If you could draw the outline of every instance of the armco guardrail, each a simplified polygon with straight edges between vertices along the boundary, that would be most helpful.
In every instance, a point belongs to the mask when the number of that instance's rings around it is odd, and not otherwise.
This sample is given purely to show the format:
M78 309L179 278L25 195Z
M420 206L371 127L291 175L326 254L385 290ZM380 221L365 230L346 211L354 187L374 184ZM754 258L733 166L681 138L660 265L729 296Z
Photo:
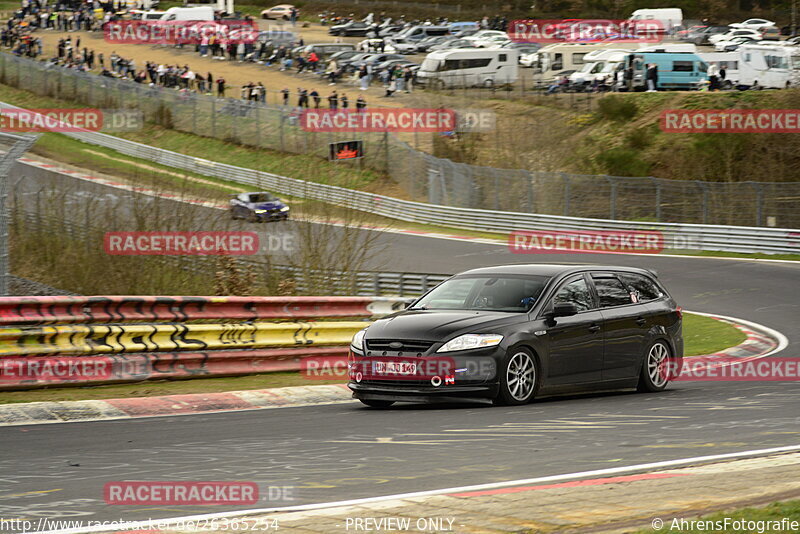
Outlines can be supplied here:
M800 253L800 229L668 223L649 223L559 216L453 207L401 200L391 197L296 179L193 157L96 132L65 132L69 136L87 143L112 149L124 154L197 173L276 192L280 194L323 201L399 220L486 232L506 233L517 230L655 230L664 233L666 243L678 243L695 250L777 254L782 253ZM14 107L1 101L4 107Z
M304 359L317 358L340 360L346 357L347 345L354 334L366 325L365 321L404 308L407 300L395 298L328 297L28 297L0 299L0 389L21 389L51 385L124 382L166 378L189 378L246 374L299 369Z

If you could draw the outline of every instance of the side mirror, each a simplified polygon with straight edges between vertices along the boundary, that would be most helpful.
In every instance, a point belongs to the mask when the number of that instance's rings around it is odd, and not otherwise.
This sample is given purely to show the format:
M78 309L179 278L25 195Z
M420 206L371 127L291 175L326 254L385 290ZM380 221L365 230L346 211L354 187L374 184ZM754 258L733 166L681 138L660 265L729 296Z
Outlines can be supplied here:
M556 303L553 308L552 317L564 317L576 315L578 312L577 306L573 303L569 302Z

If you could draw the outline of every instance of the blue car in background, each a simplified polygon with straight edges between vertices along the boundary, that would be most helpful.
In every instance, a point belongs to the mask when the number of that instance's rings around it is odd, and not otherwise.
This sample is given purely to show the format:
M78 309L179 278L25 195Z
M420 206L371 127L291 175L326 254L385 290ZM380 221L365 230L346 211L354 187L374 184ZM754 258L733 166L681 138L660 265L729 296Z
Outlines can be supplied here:
M230 200L230 211L232 219L245 219L251 222L264 222L286 220L289 218L290 208L282 201L270 193L266 192L257 192L253 193L240 193Z

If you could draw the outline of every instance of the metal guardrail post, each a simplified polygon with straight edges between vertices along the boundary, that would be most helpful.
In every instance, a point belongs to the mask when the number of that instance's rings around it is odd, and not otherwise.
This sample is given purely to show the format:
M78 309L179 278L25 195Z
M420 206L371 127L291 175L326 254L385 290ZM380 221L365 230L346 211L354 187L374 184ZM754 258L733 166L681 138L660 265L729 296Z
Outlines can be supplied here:
M563 216L569 216L570 212L571 184L570 179L567 173L561 173L564 184L564 197Z
M607 175L603 175L610 185L610 207L609 205L610 213L609 219L616 219L617 190L617 185L614 179Z
M9 171L14 162L26 152L39 138L39 134L32 135L28 134L17 135L17 134L0 133L0 142L6 146L5 153L0 156L0 295L9 295L9 285L10 267L8 245L9 247L9 216L7 208L7 200L9 189Z
M756 193L756 211L755 226L763 226L763 184L755 182L747 182L747 184L754 188Z
M658 178L653 177L649 177L655 185L655 217L657 222L662 222L662 206L661 208L662 200L662 191L660 182Z
M703 224L708 224L709 213L708 212L708 185L700 181L695 181L701 191L702 195L702 218Z

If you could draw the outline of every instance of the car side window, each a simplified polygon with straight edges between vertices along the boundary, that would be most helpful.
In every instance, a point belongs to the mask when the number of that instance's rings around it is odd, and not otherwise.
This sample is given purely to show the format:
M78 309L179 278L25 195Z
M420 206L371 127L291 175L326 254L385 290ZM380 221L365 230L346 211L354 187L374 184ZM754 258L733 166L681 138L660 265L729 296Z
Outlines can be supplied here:
M636 302L642 302L654 300L663 296L663 293L653 281L643 275L631 273L620 273L620 277L627 286Z
M593 281L599 298L600 307L605 308L631 304L633 301L631 294L623 285L619 279L615 277L593 277Z
M571 303L575 304L579 312L591 310L594 306L592 296L588 286L584 278L580 277L567 283L559 289L553 299L553 304L567 303Z

